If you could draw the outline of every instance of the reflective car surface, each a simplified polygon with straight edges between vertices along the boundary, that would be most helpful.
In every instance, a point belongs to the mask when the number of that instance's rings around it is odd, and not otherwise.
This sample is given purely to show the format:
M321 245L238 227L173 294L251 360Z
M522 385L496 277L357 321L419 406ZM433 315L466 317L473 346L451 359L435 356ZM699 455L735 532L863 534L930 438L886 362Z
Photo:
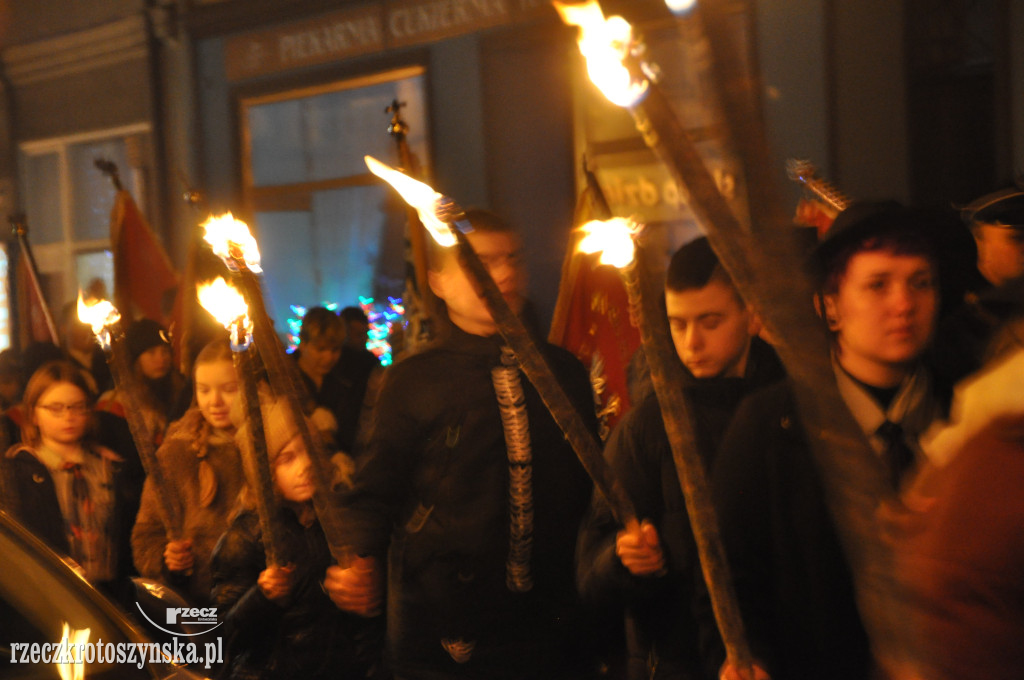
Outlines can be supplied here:
M0 510L0 678L62 678L52 663L42 663L38 655L33 662L29 651L42 649L49 657L65 634L64 625L69 627L72 639L82 640L83 631L87 628L91 651L102 656L91 663L65 669L66 677L83 677L88 680L98 679L197 680L203 676L171 663L150 663L152 658L162 658L155 641L144 630L125 616L116 606L78 575L70 561L65 561L7 514ZM144 652L147 659L139 661ZM72 675L76 670L84 675Z

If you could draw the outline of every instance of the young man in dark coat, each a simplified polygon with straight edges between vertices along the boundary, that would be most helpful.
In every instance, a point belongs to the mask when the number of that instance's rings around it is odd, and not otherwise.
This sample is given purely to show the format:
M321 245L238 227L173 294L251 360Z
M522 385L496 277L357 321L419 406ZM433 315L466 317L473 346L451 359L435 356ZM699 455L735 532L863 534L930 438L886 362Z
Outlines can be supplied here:
M354 456L358 455L359 445L366 437L363 431L364 410L369 411L375 398L383 368L377 357L367 349L369 321L365 312L360 307L345 307L338 314L344 328L344 337L340 357L330 374L341 384L343 396L335 413L339 428L338 447Z
M694 592L702 578L689 520L657 398L652 392L629 413L610 436L605 453L643 519L639 533L626 531L616 523L602 497L595 496L588 520L581 531L578 571L581 590L586 597L606 601L613 597L625 607L628 650L628 678L699 678L703 673ZM677 250L669 265L665 286L665 300L673 343L684 366L686 403L693 410L698 451L707 466L736 407L747 392L783 378L782 368L772 349L757 337L761 324L739 294L704 236Z
M757 661L757 677L866 679L873 665L869 642L857 609L853 580L831 519L822 484L788 384L781 383L749 396L739 407L716 458L712 479L712 492L749 642ZM832 337L833 366L840 394L870 445L888 469L895 487L923 456L917 439L940 412L921 358L932 335L938 307L936 260L919 214L889 202L855 204L840 214L814 253L821 311ZM728 680L739 676L728 664L721 675Z
M377 404L368 447L343 498L345 532L355 558L351 566L330 568L324 587L341 609L371 616L384 602L380 586L387 563L388 644L393 671L400 678L574 678L586 671L577 647L587 632L576 601L573 558L577 532L591 492L590 480L530 382L517 369L502 367L502 339L488 309L451 251L440 251L431 263L430 286L445 304L453 328L435 345L388 368ZM481 211L468 212L474 230L467 237L509 305L518 313L523 307L524 279L517 236L495 216ZM588 423L596 431L589 380L581 364L566 351L543 344L549 364ZM506 410L495 395L517 381L522 395ZM516 432L512 426L524 417L529 425Z

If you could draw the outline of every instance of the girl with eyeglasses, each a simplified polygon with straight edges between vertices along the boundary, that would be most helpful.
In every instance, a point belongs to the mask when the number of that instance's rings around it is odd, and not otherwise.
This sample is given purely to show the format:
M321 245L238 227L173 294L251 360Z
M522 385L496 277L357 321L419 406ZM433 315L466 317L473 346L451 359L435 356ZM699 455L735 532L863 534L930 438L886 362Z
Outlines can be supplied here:
M109 591L123 571L119 565L121 554L118 481L122 460L111 451L93 441L93 395L79 370L68 361L50 361L35 371L26 387L23 402L22 442L10 448L0 461L0 506L58 552L68 555L79 564L90 582Z

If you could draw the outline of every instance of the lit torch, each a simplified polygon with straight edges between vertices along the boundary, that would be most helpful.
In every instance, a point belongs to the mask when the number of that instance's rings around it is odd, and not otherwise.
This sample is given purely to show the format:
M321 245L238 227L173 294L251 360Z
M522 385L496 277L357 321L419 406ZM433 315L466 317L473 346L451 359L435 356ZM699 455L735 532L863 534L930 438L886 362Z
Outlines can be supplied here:
M601 252L600 262L617 267L624 281L632 314L637 321L642 343L660 408L715 616L725 645L729 661L737 668L749 668L752 661L736 599L704 468L696 446L690 410L682 389L685 380L679 362L674 360L675 353L665 315L658 307L647 270L638 255L636 243L641 227L623 217L605 221L592 221L580 227L586 234L577 248L584 253Z
M155 437L136 405L143 402L140 386L131 367L125 343L125 337L119 312L109 301L101 300L86 303L80 292L78 300L78 318L84 323L90 325L98 343L103 350L116 387L125 395L125 416L142 465L156 492L161 518L171 540L181 540L183 525L181 516L169 483L166 479L156 456Z
M702 9L702 21L718 74L722 103L737 151L745 157L751 206L759 212L752 226L771 236L760 241L737 220L661 90L644 71L638 42L627 47L609 44L604 48L618 54L633 79L648 79L648 86L640 97L625 100L595 79L608 98L628 108L645 142L667 166L679 186L688 193L690 207L701 223L710 243L743 297L761 310L766 328L775 340L774 346L789 374L805 429L821 435L811 438L811 449L827 490L828 505L853 572L862 617L880 657L903 658L915 645L905 609L896 605L902 600L899 583L892 576L892 545L879 538L877 503L891 498L892 488L837 390L823 327L811 309L812 285L801 269L801 249L794 230L779 228L787 223L767 174L771 166L757 96L756 78L740 57L732 27L739 15L729 3L708 1ZM566 22L581 26L581 33L602 32L603 16L599 10L578 11L580 6L554 3Z
M688 134L679 121L664 94L654 81L652 71L640 56L644 48L633 34L632 27L620 17L605 18L597 0L581 4L566 4L555 0L553 4L566 24L580 26L579 48L587 62L589 76L610 102L629 110L646 144L665 164L681 189L689 195L688 204L703 225L714 225L716 229L706 229L709 240L733 279L743 288L743 283L751 280L746 263L737 255L743 244L734 249L725 247L725 238L742 239L745 233Z
M605 498L618 521L630 526L637 521L633 504L613 475L602 454L600 444L586 427L578 412L553 374L528 331L507 303L466 236L472 227L462 210L449 198L443 196L430 187L366 155L365 160L370 170L393 186L418 213L423 224L439 245L458 248L459 263L476 287L492 316L499 332L514 353L521 369L537 390L556 423L561 429L597 488Z
M266 369L273 393L284 397L289 406L291 416L310 455L316 492L312 500L332 554L340 565L350 559L343 547L336 496L331 490L332 466L326 447L316 428L309 428L301 403L312 403L294 362L287 357L266 310L257 274L262 272L257 242L244 222L236 219L229 213L220 217L211 217L202 225L205 229L205 240L233 273L252 321L249 327L253 342Z
M257 384L257 369L252 357L252 323L248 314L248 307L241 294L219 277L211 283L197 285L197 297L201 305L220 323L229 331L230 341L235 368L242 385L242 406L246 413L252 445L239 447L244 457L250 486L254 492L265 553L268 566L279 566L280 541L273 518L277 506L273 489L273 480L270 470Z
M54 653L56 667L61 680L85 680L85 663L83 659L83 650L90 637L91 629L72 629L66 621L62 627L62 638Z
M245 222L237 220L230 212L218 217L211 217L202 225L205 230L204 238L216 255L221 258L232 271L238 271L243 268L257 274L262 272L260 255L257 243Z

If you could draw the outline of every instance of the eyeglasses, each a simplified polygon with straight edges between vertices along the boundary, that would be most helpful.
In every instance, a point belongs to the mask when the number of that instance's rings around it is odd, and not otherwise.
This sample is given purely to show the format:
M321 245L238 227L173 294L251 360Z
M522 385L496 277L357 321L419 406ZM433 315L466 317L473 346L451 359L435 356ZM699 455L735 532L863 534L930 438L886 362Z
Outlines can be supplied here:
M46 410L54 416L59 417L63 415L66 411L70 411L72 415L80 416L88 413L90 409L84 401L71 404L58 403L44 404L37 404L37 408L41 408Z

